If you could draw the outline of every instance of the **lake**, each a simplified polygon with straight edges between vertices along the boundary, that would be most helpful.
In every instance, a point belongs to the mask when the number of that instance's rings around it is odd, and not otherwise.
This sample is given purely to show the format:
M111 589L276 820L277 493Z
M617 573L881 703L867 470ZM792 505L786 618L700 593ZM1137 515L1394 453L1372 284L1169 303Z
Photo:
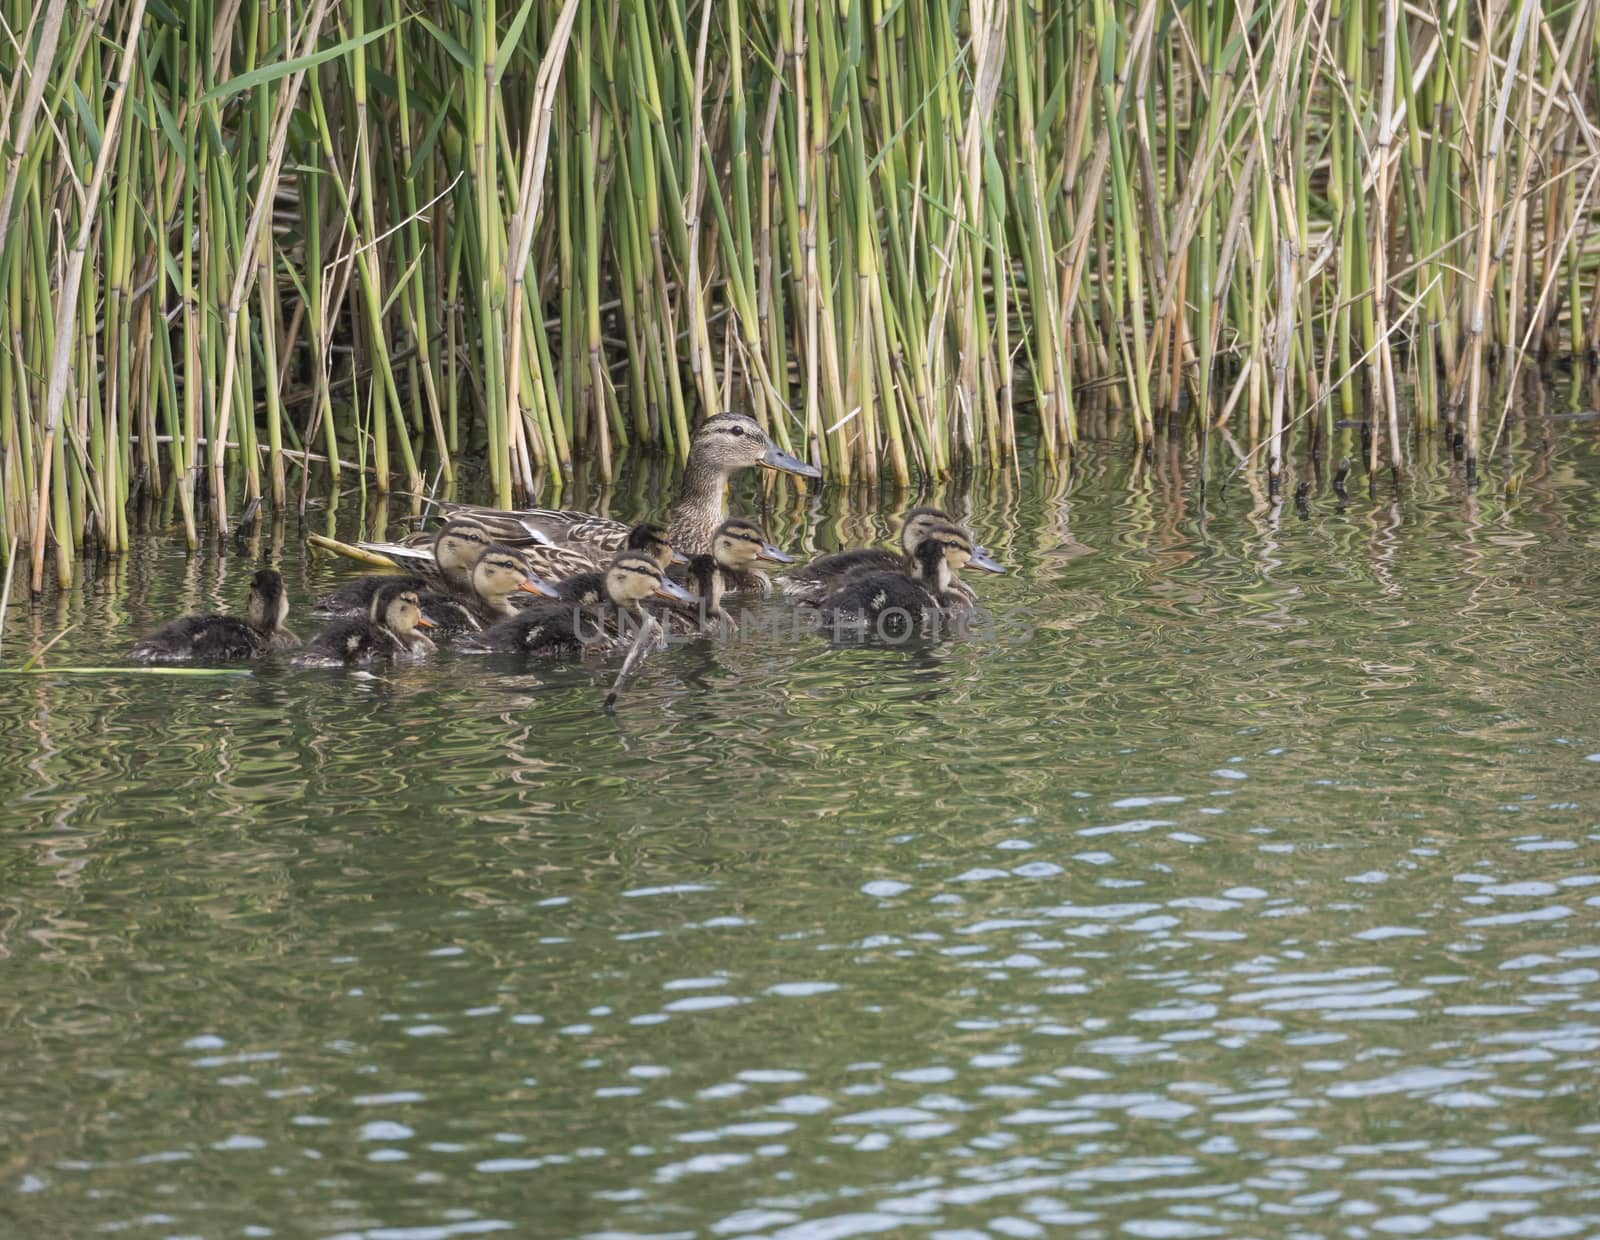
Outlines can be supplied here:
M64 672L113 665L133 638L185 609L241 608L251 569L269 553L301 606L352 570L306 550L297 520L259 531L243 554L187 556L176 525L153 519L129 556L35 606L13 597L0 654L0 1001L6 1045L0 1104L0 1217L13 1235L405 1237L481 1235L840 1238L878 1233L945 1237L1568 1236L1600 1229L1600 421L1519 428L1511 497L1501 467L1474 493L1428 448L1401 489L1352 479L1348 502L1322 484L1275 507L1239 478L1205 492L1164 446L1146 469L1091 443L1070 485L1018 473L939 494L1013 572L971 578L997 622L965 640L861 647L790 630L782 598L757 606L738 641L679 643L649 659L611 716L600 710L617 662L534 664L453 653L373 678L264 665L239 676ZM784 481L761 519L793 553L882 538L890 528L875 501L830 490L802 498ZM661 512L648 470L611 505L623 517ZM364 509L349 496L305 527L357 536ZM743 478L734 510L759 513L758 481ZM15 669L65 628L34 676Z

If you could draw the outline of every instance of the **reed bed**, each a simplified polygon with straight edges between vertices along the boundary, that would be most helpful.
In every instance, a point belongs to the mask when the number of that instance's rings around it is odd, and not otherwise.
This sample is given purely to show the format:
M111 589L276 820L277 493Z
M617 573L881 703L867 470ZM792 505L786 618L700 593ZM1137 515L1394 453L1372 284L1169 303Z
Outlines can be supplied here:
M1089 410L1136 448L1173 426L1223 436L1276 487L1293 463L1356 454L1371 472L1404 470L1407 434L1444 434L1472 477L1508 409L1506 374L1555 355L1591 356L1600 345L1596 0L1538 5L1528 0L1263 0L1259 3L972 0L963 5L752 0L415 0L99 0L1 0L0 546L28 546L33 589L89 546L114 554L127 547L130 498L174 493L190 542L261 508L302 505L314 484L420 491L477 468L504 505L590 461L603 478L630 444L682 457L694 423L724 408L743 408L837 481L876 485L1007 463L1028 434L1049 470L1068 468Z

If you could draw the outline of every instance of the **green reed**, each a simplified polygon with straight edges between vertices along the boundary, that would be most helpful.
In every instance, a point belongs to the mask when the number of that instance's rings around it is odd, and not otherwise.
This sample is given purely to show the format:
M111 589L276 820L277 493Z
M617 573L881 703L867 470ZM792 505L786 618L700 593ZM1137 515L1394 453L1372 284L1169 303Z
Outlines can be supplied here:
M1256 6L1159 0L971 0L962 7L803 0L498 0L476 5L388 0L272 0L256 7L195 0L110 0L97 6L3 0L0 227L0 547L28 547L31 585L70 577L82 549L125 550L131 501L171 495L191 544L261 502L280 511L357 469L362 486L415 492L481 468L498 503L511 504L589 464L607 479L621 450L641 444L682 460L694 422L723 408L743 408L837 481L877 486L1005 463L1032 433L1048 469L1068 467L1086 419L1135 446L1173 425L1223 433L1246 467L1284 474L1355 452L1349 419L1366 425L1366 469L1404 472L1408 436L1443 429L1471 476L1495 444L1518 369L1600 346L1596 3L1263 0Z

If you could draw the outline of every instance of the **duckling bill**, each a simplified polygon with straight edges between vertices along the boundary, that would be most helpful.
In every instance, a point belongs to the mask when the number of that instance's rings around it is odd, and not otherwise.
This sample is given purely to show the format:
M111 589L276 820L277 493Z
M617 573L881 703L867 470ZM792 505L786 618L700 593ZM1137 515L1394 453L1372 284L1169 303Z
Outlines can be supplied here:
M289 612L289 601L279 572L265 568L253 574L245 618L213 614L196 614L180 617L140 640L127 654L131 660L148 663L191 661L232 661L255 658L269 653L297 648L300 640L284 626Z

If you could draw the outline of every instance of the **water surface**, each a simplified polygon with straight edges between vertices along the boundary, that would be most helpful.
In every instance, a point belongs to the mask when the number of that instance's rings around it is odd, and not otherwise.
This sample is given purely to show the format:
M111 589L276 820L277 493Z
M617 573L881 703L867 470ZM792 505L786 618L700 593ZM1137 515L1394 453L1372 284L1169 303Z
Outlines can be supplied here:
M1424 459L1406 486L1273 507L1240 482L1205 497L1160 453L1147 471L1092 449L1070 487L1019 475L948 499L1015 573L974 582L1004 623L970 641L843 649L752 617L744 642L681 644L650 660L612 719L599 710L615 665L534 666L455 655L372 679L267 666L243 676L68 675L58 669L106 665L139 633L190 606L238 606L258 556L271 556L302 600L347 571L306 554L294 521L228 556L186 556L177 527L157 521L129 556L36 608L12 602L0 666L11 670L70 625L42 662L54 675L0 675L1 1221L39 1235L439 1237L477 1235L836 1238L881 1233L951 1237L1570 1236L1600 1230L1600 693L1600 450L1593 422L1520 439L1521 490L1465 489L1447 462ZM794 551L880 536L888 526L862 497L797 501L784 485L762 519ZM619 515L657 511L658 497L622 494ZM352 535L360 507L348 500L331 524Z

